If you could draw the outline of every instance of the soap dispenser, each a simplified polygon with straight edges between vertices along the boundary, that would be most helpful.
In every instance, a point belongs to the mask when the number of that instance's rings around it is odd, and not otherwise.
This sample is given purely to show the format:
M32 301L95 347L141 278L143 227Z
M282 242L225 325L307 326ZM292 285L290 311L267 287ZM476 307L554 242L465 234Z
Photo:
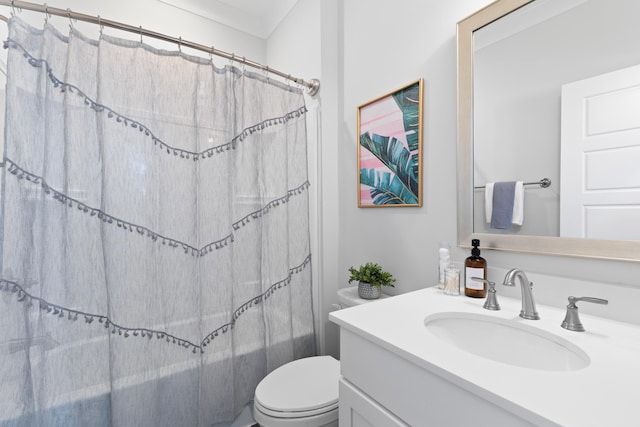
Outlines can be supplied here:
M469 297L478 298L482 298L486 297L487 288L485 281L473 281L473 277L481 278L486 280L487 276L487 264L485 259L480 256L480 251L479 247L480 243L479 239L473 239L472 244L473 248L470 257L466 258L464 266L465 274L465 295Z

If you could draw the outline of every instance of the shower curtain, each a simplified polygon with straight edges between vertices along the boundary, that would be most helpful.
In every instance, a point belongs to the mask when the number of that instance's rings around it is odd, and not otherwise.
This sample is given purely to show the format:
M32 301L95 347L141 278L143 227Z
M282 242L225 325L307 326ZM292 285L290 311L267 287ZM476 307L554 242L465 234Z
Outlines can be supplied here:
M5 149L1 199L0 358L0 426L207 426L232 419L252 399L255 386L266 374L287 361L315 354L311 285L305 112L301 90L231 66L217 68L211 61L108 36L93 41L72 28L67 37L48 24L40 31L13 17L9 25Z

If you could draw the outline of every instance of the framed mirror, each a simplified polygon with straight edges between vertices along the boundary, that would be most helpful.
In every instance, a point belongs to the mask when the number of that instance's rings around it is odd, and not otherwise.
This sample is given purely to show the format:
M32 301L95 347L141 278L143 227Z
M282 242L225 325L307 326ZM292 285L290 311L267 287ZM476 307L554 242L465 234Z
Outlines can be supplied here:
M479 238L484 248L532 253L634 261L640 261L640 166L640 67L640 27L635 20L640 14L640 2L632 0L498 0L458 23L458 245L469 248L471 239ZM524 182L517 200L524 212L522 221L510 223L507 227L494 228L490 221L492 196L485 186L514 181Z

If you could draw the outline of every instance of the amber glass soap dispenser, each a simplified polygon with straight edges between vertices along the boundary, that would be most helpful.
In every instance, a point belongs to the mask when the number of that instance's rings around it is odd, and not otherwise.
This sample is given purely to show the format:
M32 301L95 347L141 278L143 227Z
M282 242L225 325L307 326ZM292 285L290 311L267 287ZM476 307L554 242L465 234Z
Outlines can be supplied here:
M478 239L473 239L472 244L473 248L470 257L466 258L464 270L465 270L465 295L469 297L480 298L486 297L486 283L484 282L472 280L472 277L487 278L487 264L485 259L480 256L480 249L477 247L481 244Z

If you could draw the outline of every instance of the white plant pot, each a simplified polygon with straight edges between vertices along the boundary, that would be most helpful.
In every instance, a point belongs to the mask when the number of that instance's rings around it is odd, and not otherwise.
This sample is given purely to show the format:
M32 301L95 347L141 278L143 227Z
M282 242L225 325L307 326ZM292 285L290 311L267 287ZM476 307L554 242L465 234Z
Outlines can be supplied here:
M380 287L373 286L368 283L364 282L358 282L358 294L360 298L365 299L377 299L381 296L381 291Z

